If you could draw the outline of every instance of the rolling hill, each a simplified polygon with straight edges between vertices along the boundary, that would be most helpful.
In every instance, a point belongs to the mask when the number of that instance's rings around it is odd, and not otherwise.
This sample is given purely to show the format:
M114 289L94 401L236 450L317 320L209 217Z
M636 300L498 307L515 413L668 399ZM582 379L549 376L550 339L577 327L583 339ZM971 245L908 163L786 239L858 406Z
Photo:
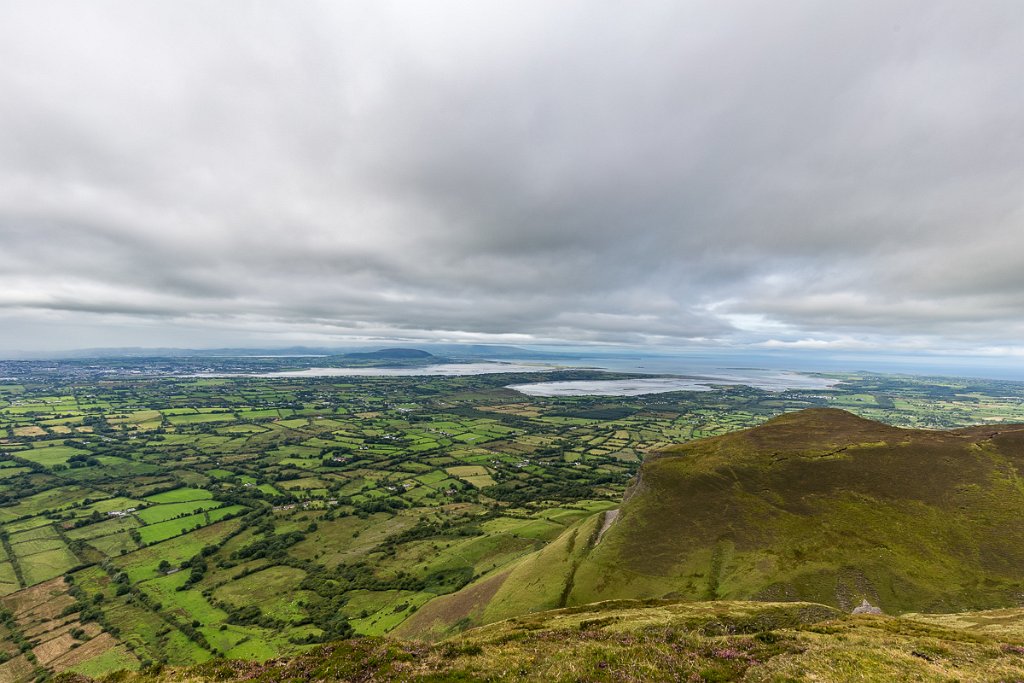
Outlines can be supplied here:
M985 426L947 432L899 429L831 409L813 409L783 415L755 428L671 447L645 463L617 513L602 513L580 521L546 547L451 594L428 603L398 629L397 636L441 638L466 628L532 612L609 600L632 599L810 601L848 611L866 599L890 614L905 612L946 612L1020 606L1024 600L1024 525L1018 524L1024 508L1024 425Z

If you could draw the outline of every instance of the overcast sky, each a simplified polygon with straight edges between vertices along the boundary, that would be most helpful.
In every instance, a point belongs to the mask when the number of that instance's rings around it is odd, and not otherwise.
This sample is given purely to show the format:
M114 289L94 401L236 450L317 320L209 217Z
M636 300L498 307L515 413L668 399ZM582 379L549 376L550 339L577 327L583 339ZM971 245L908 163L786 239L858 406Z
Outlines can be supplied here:
M798 348L1024 355L1024 2L955 1L539 2L193 2L9 0L0 5L0 350L123 346L326 345L372 340L647 344L668 347Z

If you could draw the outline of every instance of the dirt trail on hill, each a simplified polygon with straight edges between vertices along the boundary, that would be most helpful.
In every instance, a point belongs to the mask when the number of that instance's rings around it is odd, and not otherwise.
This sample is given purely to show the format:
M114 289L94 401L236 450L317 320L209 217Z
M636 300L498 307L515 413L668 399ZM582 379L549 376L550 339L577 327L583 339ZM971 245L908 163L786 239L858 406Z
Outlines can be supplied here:
M602 525L594 542L594 546L599 544L604 534L618 518L620 511L619 509L605 511Z

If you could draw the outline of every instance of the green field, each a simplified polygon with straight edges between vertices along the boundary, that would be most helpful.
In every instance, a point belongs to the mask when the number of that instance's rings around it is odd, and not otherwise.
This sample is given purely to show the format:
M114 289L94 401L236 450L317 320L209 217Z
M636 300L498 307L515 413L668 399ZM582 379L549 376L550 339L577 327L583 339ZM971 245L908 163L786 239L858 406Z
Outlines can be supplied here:
M170 491L146 497L146 500L152 503L176 503L203 500L209 500L214 496L209 490L189 488L180 488Z
M200 513L157 523L142 527L138 530L142 543L149 545L180 535L188 531L206 526L208 518L206 514Z
M0 595L6 595L16 591L20 588L20 584L18 580L12 563L8 561L4 561L0 563Z
M213 508L218 507L221 503L211 500L177 503L161 504L139 510L134 513L139 520L148 525L190 515Z
M78 455L90 455L89 451L82 450L62 445L54 445L52 446L45 446L19 452L17 457L49 467L60 464L63 465L73 456Z
M80 563L78 559L64 545L60 547L39 552L29 555L18 555L18 563L21 567L27 585L33 585L59 576Z
M290 567L278 566L260 571L233 582L214 591L214 598L234 606L256 604L267 616L287 622L299 621L305 612L300 605L316 594L294 589L306 575L302 570Z

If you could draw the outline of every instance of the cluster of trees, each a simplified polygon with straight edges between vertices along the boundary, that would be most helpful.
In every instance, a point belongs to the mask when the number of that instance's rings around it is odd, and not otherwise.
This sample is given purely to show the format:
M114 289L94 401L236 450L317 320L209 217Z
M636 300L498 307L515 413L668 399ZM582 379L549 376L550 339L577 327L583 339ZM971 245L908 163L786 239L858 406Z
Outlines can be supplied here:
M18 646L19 651L31 655L32 644L24 635L17 623L12 611L6 608L0 608L0 625L6 628L7 632L6 638ZM2 653L5 655L0 663L5 662L11 657L8 653Z
M66 461L66 464L57 464L52 467L52 471L62 471L71 468L79 468L89 466L99 466L101 463L98 458L92 455L79 453L72 456Z
M101 414L91 414L83 416L82 423L83 426L92 428L94 433L106 433L112 431L111 427L104 416Z
M431 538L462 538L482 535L483 532L478 525L484 520L476 518L467 522L460 523L447 519L439 522L426 519L421 519L413 526L400 532L388 536L377 548L385 553L390 548L404 543ZM489 519L496 515L490 514L485 518Z
M304 532L294 531L288 533L272 536L254 541L232 553L231 558L236 560L267 559L282 559L286 557L286 549L306 539Z
M347 598L342 595L333 595L312 605L306 605L307 612L310 623L320 628L323 632L319 638L311 634L295 642L311 643L316 642L325 642L348 638L354 636L354 630L341 610L347 602Z
M183 563L183 568L189 568L190 572L189 577L183 585L179 586L177 590L181 591L186 590L203 579L208 567L205 557L201 555L197 555Z
M605 485L621 484L628 478L629 474L617 474L587 470L573 470L560 476L550 475L531 475L500 481L494 486L487 488L487 495L495 499L519 505L527 504L537 500L548 500L570 502L587 499L595 496L595 489Z

